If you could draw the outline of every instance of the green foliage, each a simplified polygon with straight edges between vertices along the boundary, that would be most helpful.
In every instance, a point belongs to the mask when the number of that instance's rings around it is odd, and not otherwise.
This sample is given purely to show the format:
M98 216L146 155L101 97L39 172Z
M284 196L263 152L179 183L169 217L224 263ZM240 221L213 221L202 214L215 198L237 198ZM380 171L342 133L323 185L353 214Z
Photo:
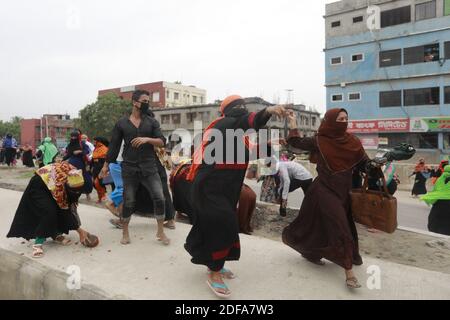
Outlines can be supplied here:
M0 120L0 137L4 137L5 135L9 133L13 135L13 136L19 144L20 142L20 133L21 135L20 123L21 117L15 116L9 121L3 122L5 121Z
M116 94L112 93L107 95L98 97L96 102L88 105L79 112L79 118L75 119L75 127L80 129L84 133L88 135L91 139L97 136L101 136L110 139L112 135L112 130L116 122L123 116L130 113L132 106L131 101L127 101L120 98Z

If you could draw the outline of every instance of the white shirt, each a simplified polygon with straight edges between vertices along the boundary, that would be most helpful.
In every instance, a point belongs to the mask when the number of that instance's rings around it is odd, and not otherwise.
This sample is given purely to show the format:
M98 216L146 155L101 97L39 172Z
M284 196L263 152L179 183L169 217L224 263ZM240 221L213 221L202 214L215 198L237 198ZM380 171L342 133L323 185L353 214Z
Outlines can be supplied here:
M124 143L124 142L123 140L122 142L118 156L116 160L116 162L122 162L123 160Z
M287 200L289 191L290 185L291 180L308 180L313 178L312 174L303 166L296 162L291 161L289 162L279 162L279 166L280 186L283 188L282 197L283 200Z
M92 160L93 152L95 148L95 147L91 142L87 141L85 141L85 143L89 148L90 152L88 156L88 160L90 161Z

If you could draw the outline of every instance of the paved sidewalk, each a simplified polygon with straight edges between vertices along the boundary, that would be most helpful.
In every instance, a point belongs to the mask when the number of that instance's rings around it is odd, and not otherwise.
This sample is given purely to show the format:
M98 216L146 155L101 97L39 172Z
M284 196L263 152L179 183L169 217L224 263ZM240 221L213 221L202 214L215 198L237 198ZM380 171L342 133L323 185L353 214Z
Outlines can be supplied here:
M130 226L132 243L126 247L120 244L121 231L113 228L108 222L110 215L106 210L80 204L79 211L84 228L100 237L101 243L97 248L87 249L78 244L64 247L49 242L45 247L46 254L44 258L37 261L55 270L64 271L73 264L81 267L82 283L96 286L114 296L124 296L134 299L217 299L206 285L206 268L190 264L190 257L182 246L191 226L177 223L177 229L166 231L173 243L166 248L156 240L156 221L134 216ZM343 270L335 265L328 262L324 267L318 267L307 262L296 252L279 242L257 237L241 235L242 257L240 261L226 264L239 278L227 282L233 293L233 299L440 299L450 299L450 275L416 268L365 257L363 266L354 269L363 286L362 290L350 291L345 287ZM8 231L21 196L20 192L0 189L0 236L0 247L7 250L30 257L31 244L21 239L7 239L5 236ZM371 266L377 266L381 272L381 290L369 290L366 285L369 276L366 269ZM77 242L77 235L74 231L69 237Z

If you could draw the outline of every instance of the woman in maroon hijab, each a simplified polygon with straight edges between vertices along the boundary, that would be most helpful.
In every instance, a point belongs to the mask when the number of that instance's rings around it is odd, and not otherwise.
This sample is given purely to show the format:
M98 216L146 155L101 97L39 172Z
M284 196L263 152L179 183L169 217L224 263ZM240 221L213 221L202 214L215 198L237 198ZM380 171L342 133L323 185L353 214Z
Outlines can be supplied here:
M316 136L305 138L301 137L297 129L295 116L290 115L290 133L287 139L287 143L296 148L310 151L310 161L317 164L318 177L314 181L306 194L298 216L291 224L284 229L282 236L283 242L297 251L306 259L315 264L323 265L322 257L333 262L345 269L347 288L357 288L361 287L352 270L353 265L362 265L362 259L359 253L357 232L350 209L350 192L352 185L352 171L356 167L363 171L370 162L358 138L351 134L347 133L348 115L346 109L332 109L327 112Z

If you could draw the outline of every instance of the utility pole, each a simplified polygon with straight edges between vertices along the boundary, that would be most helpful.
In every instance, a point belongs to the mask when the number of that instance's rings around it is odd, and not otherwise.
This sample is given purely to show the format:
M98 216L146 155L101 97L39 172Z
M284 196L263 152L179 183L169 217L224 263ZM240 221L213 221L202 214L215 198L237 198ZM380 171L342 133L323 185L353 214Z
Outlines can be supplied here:
M291 101L292 93L294 90L292 89L287 89L285 90L287 93L287 99L286 104L289 105L292 103L293 104ZM284 120L284 137L282 138L287 138L288 134L288 120L286 117Z

